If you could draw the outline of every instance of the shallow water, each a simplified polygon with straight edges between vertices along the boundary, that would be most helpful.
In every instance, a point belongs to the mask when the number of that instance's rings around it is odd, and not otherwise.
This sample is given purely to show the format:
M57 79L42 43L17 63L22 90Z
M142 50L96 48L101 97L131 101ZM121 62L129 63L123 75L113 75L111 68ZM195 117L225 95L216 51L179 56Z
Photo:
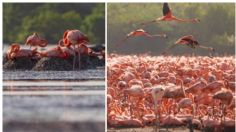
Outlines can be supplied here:
M71 71L3 71L3 80L91 80L104 79L105 77L105 70L103 69L94 69L92 70Z
M3 117L4 131L43 131L60 131L71 132L80 130L83 131L105 131L105 83L104 79L105 73L103 69L95 69L97 70L74 71L42 71L38 72L34 71L3 71Z
M4 122L17 121L31 122L32 121L42 122L63 121L77 122L86 121L104 121L105 115L104 109L105 107L105 96L101 94L102 95L79 95L75 96L65 95L33 95L35 96L29 95L3 95L3 114Z

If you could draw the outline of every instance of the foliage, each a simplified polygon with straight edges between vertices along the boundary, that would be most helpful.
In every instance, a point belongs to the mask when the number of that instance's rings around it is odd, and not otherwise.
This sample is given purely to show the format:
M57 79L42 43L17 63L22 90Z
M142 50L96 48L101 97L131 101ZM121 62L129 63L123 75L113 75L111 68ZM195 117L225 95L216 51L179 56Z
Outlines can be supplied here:
M106 42L104 41L105 35L105 28L100 27L104 27L105 21L105 5L102 3L95 4L91 3L89 4L83 3L77 4L79 3L3 3L3 28L4 38L3 36L4 43L10 43L15 42L24 43L27 36L35 32L39 33L43 37L47 39L51 43L57 43L60 38L62 38L63 32L68 29L78 29L89 36L91 43L102 44Z

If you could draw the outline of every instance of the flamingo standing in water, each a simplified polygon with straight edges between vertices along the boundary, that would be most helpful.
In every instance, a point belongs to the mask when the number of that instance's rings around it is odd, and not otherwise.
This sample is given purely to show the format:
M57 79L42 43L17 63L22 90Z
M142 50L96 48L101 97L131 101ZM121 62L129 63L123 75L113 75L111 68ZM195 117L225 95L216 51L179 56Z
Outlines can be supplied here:
M164 3L163 6L163 16L161 17L159 17L151 21L146 22L142 23L141 24L141 25L145 25L147 24L156 22L161 21L170 21L185 22L191 22L193 23L200 22L200 20L196 18L192 19L182 19L175 17L172 13L171 9L169 7L168 3Z
M126 35L126 37L122 40L120 40L122 41L118 43L117 42L116 47L120 46L120 44L121 44L131 37L146 36L144 37L151 38L158 37L162 37L166 38L167 37L166 34L158 34L152 35L150 34L146 31L142 29L138 29L133 31L132 31Z
M195 49L197 47L205 49L211 52L215 52L215 49L211 47L208 47L200 45L198 41L196 41L196 39L192 36L194 35L186 35L188 36L184 36L178 39L175 43L176 44L174 44L167 48L164 52L165 53L169 50L177 45L186 45L190 47L191 48Z
M87 44L89 41L88 37L80 31L78 30L68 30L64 32L63 39L64 46L69 47L72 45L74 50L73 68L73 71L75 67L76 55L76 49L75 47L76 45ZM79 62L80 60L80 52L79 54ZM79 69L80 67L80 62L79 64Z

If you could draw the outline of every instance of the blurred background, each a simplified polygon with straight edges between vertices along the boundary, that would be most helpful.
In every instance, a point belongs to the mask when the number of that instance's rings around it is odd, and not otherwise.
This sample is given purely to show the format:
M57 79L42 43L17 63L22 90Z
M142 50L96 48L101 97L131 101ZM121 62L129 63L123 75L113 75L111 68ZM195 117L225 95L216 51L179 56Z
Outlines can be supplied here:
M163 3L108 3L108 43L107 45L109 54L115 52L125 54L150 53L156 55L160 55L168 46L173 44L179 38L185 35L193 35L202 45L214 47L218 55L231 55L235 54L235 3L169 3L169 5L172 10L173 15L179 18L199 18L201 22L199 23L181 23L173 21L171 22L165 22L153 23L143 27L137 26L142 22L149 21L162 16L162 9ZM151 34L155 34L164 33L168 35L167 39L162 38L158 38L150 39L143 37L136 37L128 39L123 45L118 48L114 46L117 43L122 39L131 31L138 29L138 28L142 28ZM171 54L178 55L192 53L199 55L207 55L208 53L206 50L198 48L194 50L186 46L177 46L171 50Z
M105 3L3 3L3 43L8 44L15 42L22 43L24 44L27 37L34 32L40 33L39 35L48 40L50 44L56 44L63 35L64 31L68 29L78 29L84 33L87 34L90 40L90 43L95 44L105 44Z

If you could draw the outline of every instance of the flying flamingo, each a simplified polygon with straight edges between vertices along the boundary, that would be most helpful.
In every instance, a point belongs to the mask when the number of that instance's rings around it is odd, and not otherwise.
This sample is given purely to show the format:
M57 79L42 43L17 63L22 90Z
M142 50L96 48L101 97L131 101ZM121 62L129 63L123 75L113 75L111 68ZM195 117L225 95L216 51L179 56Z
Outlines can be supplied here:
M25 45L30 45L30 50L31 48L31 46L35 46L46 47L48 43L47 40L41 38L37 33L34 33L28 37L26 41Z
M127 34L125 38L115 45L116 47L120 46L120 44L124 43L126 40L132 37L135 37L144 36L148 38L161 37L167 38L165 37L167 37L166 34L160 34L152 35L150 34L146 31L142 29L136 29L138 30L131 31L131 32Z
M205 49L209 50L207 51L215 52L215 49L211 47L208 47L200 45L198 41L196 41L196 39L192 36L194 35L186 35L188 36L184 36L178 39L175 43L175 44L172 45L167 48L164 52L165 53L169 50L176 46L177 45L186 45L190 47L191 48L195 49L197 47Z
M78 30L68 30L64 32L63 39L64 46L69 47L72 45L74 50L73 68L73 71L75 67L76 55L76 50L75 46L77 45L84 44L88 43L89 41L88 37L80 31ZM79 62L80 60L80 52L79 54Z
M200 22L200 20L196 18L192 19L182 19L175 17L172 13L171 9L169 7L168 3L164 3L163 6L163 16L157 18L151 21L146 22L142 23L141 24L141 25L145 25L147 24L156 22L161 21L170 21L185 22L191 22L193 23Z

